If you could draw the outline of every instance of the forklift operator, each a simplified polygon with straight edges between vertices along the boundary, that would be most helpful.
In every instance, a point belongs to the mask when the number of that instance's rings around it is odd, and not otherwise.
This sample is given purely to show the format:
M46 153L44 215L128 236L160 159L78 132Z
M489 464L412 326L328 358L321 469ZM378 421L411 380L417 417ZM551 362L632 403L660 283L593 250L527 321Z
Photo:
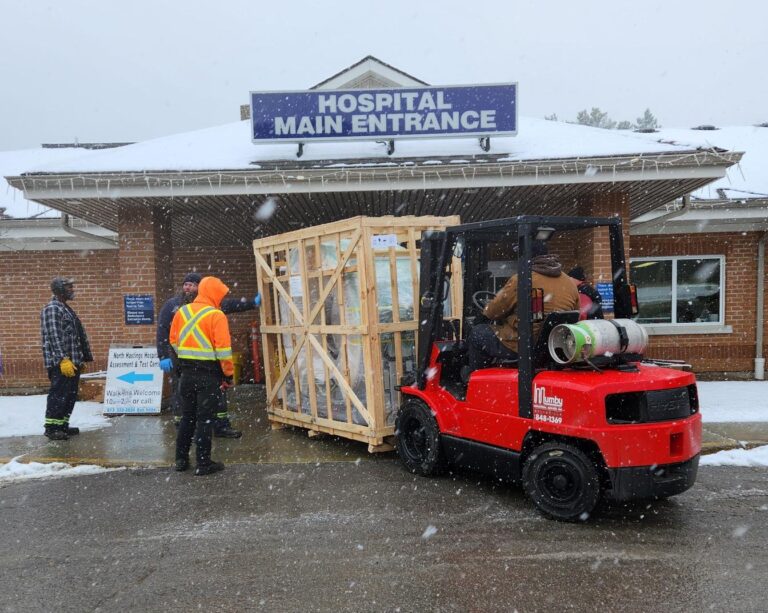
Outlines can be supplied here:
M493 323L475 324L467 338L469 367L470 371L488 367L498 360L518 360L518 335L517 296L518 276L513 275L495 297L484 307L483 316ZM545 241L535 240L532 246L532 287L542 289L544 296L544 316L556 311L579 310L579 293L571 280L563 271L557 255L549 255ZM536 339L542 327L534 323L533 334Z

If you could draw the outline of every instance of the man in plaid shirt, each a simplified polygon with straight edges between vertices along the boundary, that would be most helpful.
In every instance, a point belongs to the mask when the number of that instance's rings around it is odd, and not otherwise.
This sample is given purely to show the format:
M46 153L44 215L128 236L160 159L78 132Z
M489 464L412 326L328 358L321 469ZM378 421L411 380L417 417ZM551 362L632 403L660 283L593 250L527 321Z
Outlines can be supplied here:
M47 400L45 420L45 435L52 440L67 440L70 435L79 434L79 429L68 425L77 397L80 374L84 363L93 360L88 340L84 329L79 319L67 302L75 296L73 279L56 276L51 283L52 299L41 311L41 327L44 362L51 384Z

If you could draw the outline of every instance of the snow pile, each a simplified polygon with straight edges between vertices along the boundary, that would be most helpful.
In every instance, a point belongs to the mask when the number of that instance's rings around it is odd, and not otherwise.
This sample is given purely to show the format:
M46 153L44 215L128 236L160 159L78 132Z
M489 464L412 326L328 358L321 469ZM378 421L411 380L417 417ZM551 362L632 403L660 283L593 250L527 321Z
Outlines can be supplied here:
M712 454L701 456L700 461L700 465L705 466L730 466L753 467L768 467L768 445L748 450L742 449L725 450Z
M0 396L0 437L25 436L40 435L44 434L44 423L47 397L43 394L33 396ZM77 402L71 418L70 425L84 431L94 430L111 426L109 419L103 415L103 404L95 402Z
M41 463L36 462L24 463L18 462L18 457L5 464L0 464L0 483L15 482L32 479L66 477L88 475L118 470L123 470L123 468L105 468L93 465L86 465L72 466L63 462Z

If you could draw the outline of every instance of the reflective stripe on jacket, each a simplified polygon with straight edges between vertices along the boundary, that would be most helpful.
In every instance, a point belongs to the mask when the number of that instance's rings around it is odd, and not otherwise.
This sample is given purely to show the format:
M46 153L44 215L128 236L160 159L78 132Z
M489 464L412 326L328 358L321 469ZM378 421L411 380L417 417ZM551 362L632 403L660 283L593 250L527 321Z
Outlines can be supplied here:
M232 376L234 372L230 334L227 319L223 312L218 308L224 295L228 292L228 288L216 277L205 277L200 283L195 301L179 308L172 322L169 340L180 360L207 362L218 361L225 376Z

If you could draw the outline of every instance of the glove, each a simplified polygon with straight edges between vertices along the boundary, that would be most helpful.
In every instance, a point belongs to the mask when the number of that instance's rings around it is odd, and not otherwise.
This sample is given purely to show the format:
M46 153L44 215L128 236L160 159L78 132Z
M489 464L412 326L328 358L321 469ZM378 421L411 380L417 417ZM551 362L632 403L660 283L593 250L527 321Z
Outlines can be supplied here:
M172 371L173 365L172 360L169 358L165 358L160 360L159 365L162 371L166 373L170 373Z
M260 293L257 293L253 301L254 305L258 308L260 307L262 303L262 299L260 295Z
M226 376L222 381L220 385L220 387L221 391L225 391L230 388L233 387L233 377L229 376Z
M74 377L76 373L77 369L73 362L68 358L63 358L60 363L60 370L62 374L66 377Z

